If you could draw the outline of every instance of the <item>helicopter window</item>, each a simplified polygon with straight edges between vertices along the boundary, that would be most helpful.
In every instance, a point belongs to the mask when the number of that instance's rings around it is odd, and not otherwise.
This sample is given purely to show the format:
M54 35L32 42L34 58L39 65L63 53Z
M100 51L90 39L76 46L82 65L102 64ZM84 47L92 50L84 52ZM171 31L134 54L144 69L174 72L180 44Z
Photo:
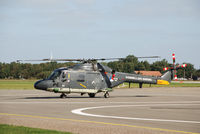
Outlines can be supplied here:
M63 78L67 77L65 76L65 72L62 72L62 78Z
M85 82L85 75L83 74L79 74L78 77L77 81L80 82Z
M54 71L49 77L50 80L53 80L60 76L61 72L60 70L58 71Z

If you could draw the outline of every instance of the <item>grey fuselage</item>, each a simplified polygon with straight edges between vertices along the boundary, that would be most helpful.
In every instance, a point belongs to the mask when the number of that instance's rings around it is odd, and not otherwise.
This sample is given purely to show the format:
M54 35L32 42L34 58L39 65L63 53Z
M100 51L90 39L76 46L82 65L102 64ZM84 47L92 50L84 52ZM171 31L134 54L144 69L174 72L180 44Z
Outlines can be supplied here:
M158 79L162 79L162 77L143 76L138 74L126 73L116 72L111 69L110 68L99 63L95 64L89 63L85 63L83 64L78 64L72 67L56 69L49 77L49 78L42 80L36 82L34 86L37 89L55 92L62 93L94 93L111 91L112 88L117 86L123 83L123 82L138 83L142 84L145 83L152 84L156 84ZM171 77L171 73L166 77Z

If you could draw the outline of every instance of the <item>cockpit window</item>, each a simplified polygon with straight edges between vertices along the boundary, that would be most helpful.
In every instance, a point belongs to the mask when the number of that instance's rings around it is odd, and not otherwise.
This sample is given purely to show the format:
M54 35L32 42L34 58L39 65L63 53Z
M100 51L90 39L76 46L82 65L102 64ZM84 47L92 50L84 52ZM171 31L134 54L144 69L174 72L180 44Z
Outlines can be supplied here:
M58 71L56 71L52 72L52 73L49 77L48 79L53 80L60 76L61 72L59 69Z

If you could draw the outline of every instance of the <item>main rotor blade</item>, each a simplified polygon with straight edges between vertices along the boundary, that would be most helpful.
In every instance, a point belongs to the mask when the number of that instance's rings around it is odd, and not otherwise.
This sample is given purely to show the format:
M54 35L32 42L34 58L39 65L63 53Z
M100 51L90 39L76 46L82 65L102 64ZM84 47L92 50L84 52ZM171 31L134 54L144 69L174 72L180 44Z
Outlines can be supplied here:
M162 58L159 56L145 56L143 57L135 57L138 58Z
M43 61L84 61L84 59L43 59Z
M90 59L93 60L122 60L127 58L101 58L99 59ZM135 57L138 58L160 58L160 56L145 56L143 57Z
M59 61L72 61L87 62L94 61L98 61L102 60L100 61L109 60L122 60L127 58L93 58L91 59L48 59L34 60L17 60L17 62L29 61L33 62L38 61L48 61L52 62ZM146 56L144 57L135 57L138 58L161 58L158 56Z
M32 62L37 61L45 61L43 60L17 60L17 62L30 61Z
M53 61L51 62L56 61L84 61L84 59L43 59L41 60L17 60L17 62L30 61L30 62L41 61L51 61L49 62Z

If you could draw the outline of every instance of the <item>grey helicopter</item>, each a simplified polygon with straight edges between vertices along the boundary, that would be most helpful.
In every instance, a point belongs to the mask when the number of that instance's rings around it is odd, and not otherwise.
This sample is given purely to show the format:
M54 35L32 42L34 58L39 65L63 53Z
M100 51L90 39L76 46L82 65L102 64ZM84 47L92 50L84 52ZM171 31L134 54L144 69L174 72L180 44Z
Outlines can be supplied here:
M165 68L166 71L161 77L145 76L139 74L133 73L129 73L117 72L109 67L97 62L98 61L110 60L123 59L123 58L104 58L100 59L86 59L88 60L82 59L44 59L39 61L66 61L64 62L71 61L69 62L75 61L82 62L79 64L77 64L73 66L59 68L54 70L50 76L46 79L41 80L37 81L34 85L35 89L36 89L57 93L61 93L60 98L66 98L67 94L74 93L78 93L82 95L87 94L90 96L88 97L94 98L97 93L99 93L103 92L105 98L109 98L109 92L111 92L113 88L125 82L134 83L139 83L139 86L141 89L143 84L151 84L168 85L171 81L173 77L173 70L175 70L180 68L183 66L177 66L176 68L175 63L173 67ZM158 56L151 56L149 57L136 57L139 58L158 58ZM24 60L27 61L37 61L35 60Z

